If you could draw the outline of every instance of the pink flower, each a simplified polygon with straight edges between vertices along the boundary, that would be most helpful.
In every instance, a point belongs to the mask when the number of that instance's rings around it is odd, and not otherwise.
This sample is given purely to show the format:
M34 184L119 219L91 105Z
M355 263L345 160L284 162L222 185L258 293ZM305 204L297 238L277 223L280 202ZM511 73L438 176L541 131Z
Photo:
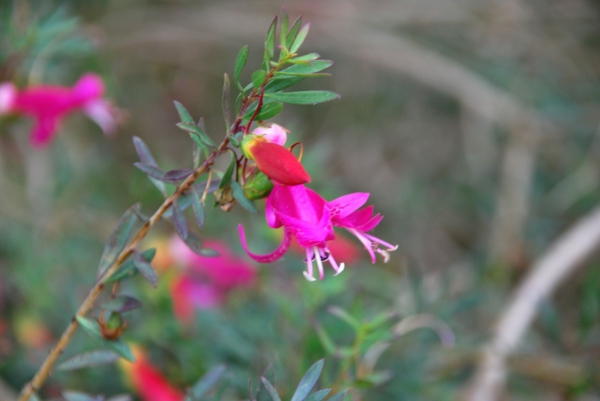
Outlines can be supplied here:
M86 74L79 79L72 88L47 85L33 86L19 91L14 84L9 82L0 85L0 115L10 113L22 114L35 118L35 124L30 139L33 147L46 147L56 134L63 118L70 113L80 109L99 125L107 133L112 133L116 128L116 124L113 107L102 98L104 94L104 85L100 77L94 74Z
M287 134L289 131L285 128L277 124L273 124L269 127L263 126L258 127L253 130L252 135L263 136L267 141L283 146L287 139Z
M338 264L332 255L327 243L335 239L333 225L345 228L358 237L370 254L374 263L374 251L384 255L384 262L390 258L387 252L398 248L364 232L374 228L382 219L381 215L372 216L373 207L356 210L365 203L369 195L365 193L356 193L347 195L330 202L325 201L320 195L302 185L290 186L276 184L267 199L265 213L268 225L273 228L284 227L284 234L282 242L276 250L266 255L258 255L249 251L242 225L238 227L242 245L250 257L259 262L266 263L272 262L282 257L289 248L292 237L295 237L299 245L305 249L307 268L303 275L310 281L316 280L313 275L313 261L316 261L320 279L324 278L323 261L329 262L337 275L344 270L344 263ZM386 250L377 249L379 245L386 246Z
M219 252L219 257L204 257L192 252L182 240L175 236L170 242L169 247L170 254L176 263L183 267L183 273L177 277L171 285L175 314L184 323L190 322L193 317L195 308L213 308L223 303L231 290L238 287L250 286L254 283L256 276L256 271L253 266L237 256L223 243L216 241L206 241L204 245Z

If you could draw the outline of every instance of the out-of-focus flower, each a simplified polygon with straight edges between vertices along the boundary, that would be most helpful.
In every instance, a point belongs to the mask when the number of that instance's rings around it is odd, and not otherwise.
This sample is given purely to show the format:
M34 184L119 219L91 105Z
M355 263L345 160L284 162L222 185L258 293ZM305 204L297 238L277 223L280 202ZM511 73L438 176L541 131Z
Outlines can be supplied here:
M36 120L30 138L31 144L35 147L45 147L56 134L63 118L74 111L81 110L99 125L105 133L113 133L116 128L115 111L112 105L103 99L104 91L104 84L100 77L94 74L86 74L79 79L72 88L59 86L47 85L32 86L19 91L13 83L9 82L0 85L0 115L12 113L28 115Z
M258 169L271 179L278 183L286 185L298 185L310 182L310 176L292 152L283 146L287 137L285 128L275 124L270 127L260 127L254 130L252 134L248 135L242 140L241 147L242 151L247 158L254 161Z
M15 334L18 341L25 346L30 348L41 349L49 345L54 341L54 337L47 327L39 320L30 316L25 316L17 319L15 323Z
M316 261L320 280L324 277L323 262L328 260L337 275L343 271L345 263L338 264L332 254L328 245L335 237L333 229L333 225L345 228L355 235L367 249L374 263L374 251L382 254L386 263L389 258L388 252L398 248L366 233L377 225L383 217L379 214L372 216L373 210L372 206L357 211L366 201L370 194L364 193L356 193L347 195L330 202L325 201L320 195L302 185L292 186L276 184L266 202L265 215L268 225L273 228L284 227L284 232L282 242L276 250L266 255L258 255L249 251L242 225L238 227L242 245L250 257L259 262L266 263L272 262L282 257L289 248L291 240L294 236L299 245L304 248L306 256L307 270L303 273L307 280L312 281L316 280L313 275L313 261ZM378 249L379 244L385 246L386 250Z
M172 386L157 368L150 363L142 349L138 346L131 346L136 362L129 362L121 359L120 364L124 372L126 377L135 391L143 401L182 401L185 397L184 392Z
M204 257L195 253L178 237L174 235L169 244L169 252L172 258L182 269L181 273L175 277L171 284L171 289L175 314L183 323L189 323L193 317L195 308L213 308L223 303L226 299L229 292L235 288L251 286L254 282L256 277L256 271L254 267L234 254L224 243L216 241L206 241L204 245L217 251L220 256L212 257Z

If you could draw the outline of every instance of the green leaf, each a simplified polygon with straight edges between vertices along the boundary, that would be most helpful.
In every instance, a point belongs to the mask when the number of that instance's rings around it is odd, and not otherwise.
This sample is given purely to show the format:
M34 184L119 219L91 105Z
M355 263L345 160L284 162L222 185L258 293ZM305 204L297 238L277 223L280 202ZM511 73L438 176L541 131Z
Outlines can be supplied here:
M272 59L274 55L275 41L275 33L277 25L277 16L275 16L271 24L268 29L265 41L265 60L267 64Z
M298 33L292 44L290 48L290 53L296 53L300 47L303 43L307 35L310 28L310 23L308 23L302 27Z
M235 153L232 150L231 155L231 157L230 162L220 182L219 187L219 188L223 188L229 185L230 182L234 172L237 165L237 161Z
M88 394L80 392L74 391L64 391L63 393L62 391L63 398L67 401L102 401L104 400L104 396L98 395L100 396L92 396Z
M247 45L240 50L236 58L234 72L234 82L238 82L242 71L246 64L249 51L249 49Z
M127 210L119 220L116 227L105 246L98 269L97 279L101 277L111 266L116 260L118 256L124 249L134 228L137 217L134 210L139 207L138 203Z
M281 71L281 73L296 74L311 74L319 72L324 70L332 66L334 62L330 60L316 60L310 61L308 65L299 64L293 65Z
M106 346L110 348L122 357L132 362L134 361L134 357L128 345L120 339L112 341L105 340L101 335L99 323L97 321L87 317L77 316L76 318L79 323L84 330L92 337L98 340Z
M261 380L270 396L272 401L281 401L281 399L278 394L276 390L273 386L266 378L262 377L261 376Z
M157 180L162 180L165 174L166 173L162 170L160 168L145 164L142 162L136 162L135 161L134 166L143 172L148 175L149 178L153 178Z
M323 389L321 390L316 392L312 394L305 399L305 401L321 401L328 395L331 390L332 389Z
M265 93L278 92L291 86L299 82L308 77L315 77L320 76L316 73L328 68L334 63L329 60L317 60L315 61L309 62L305 65L300 65L300 64L291 66L276 74L265 87Z
M56 367L57 370L74 370L82 368L97 366L115 362L121 357L112 351L106 350L97 350L76 355L63 362Z
M276 101L268 101L263 104L256 118L257 121L262 121L270 119L274 117L280 113L283 109L283 103ZM253 115L257 105L257 102L251 107L249 108L247 113L243 116L243 120L245 121L251 118Z
M189 396L184 400L187 401L199 400L215 386L221 378L224 373L226 369L222 364L218 366L213 368L208 372L192 386L192 388L188 390Z
M215 257L219 256L219 253L211 248L203 247L200 238L192 232L189 232L187 237L184 241L189 248L195 253L201 256L210 257Z
M179 102L175 100L174 103L175 106L179 115L181 121L185 123L194 123L194 119L192 118L190 114L184 106Z
M347 392L348 391L343 391L329 398L328 401L343 401L346 396Z
M170 208L172 215L172 221L178 234L181 239L185 240L188 234L188 229L187 222L183 213L177 203L173 203Z
M326 352L330 354L335 354L337 349L337 348L330 336L324 328L320 324L316 324L315 329L317 336Z
M309 61L318 60L316 59L320 58L320 54L316 53L312 52L314 53L309 53L305 55L299 56L297 56L287 61L290 61L288 62L299 61Z
M227 73L224 73L224 80L222 100L222 109L227 131L231 126L231 119L230 104L231 86L230 79Z
M288 44L292 44L295 40L299 30L302 23L302 18L300 15L295 21L287 34L286 39L286 43Z
M303 105L320 103L340 98L340 95L330 91L316 91L285 92L269 93L264 94L265 98L268 98L286 103Z
M162 179L164 181L171 182L175 182L180 181L185 179L189 176L194 173L194 170L190 169L177 169L175 170L171 170L165 173Z
M108 301L100 305L100 308L106 311L112 312L112 311L121 313L135 309L139 308L143 305L139 300L130 296L124 295L120 295L115 298ZM146 258L142 253L142 257L146 260ZM143 252L146 253L147 251Z
M149 281L154 288L156 289L158 281L158 277L154 269L151 264L147 262L140 253L136 250L134 250L133 255L133 259L135 267L139 271L141 275Z
M193 211L196 222L201 229L204 225L205 217L204 207L202 204L201 199L201 195L193 187L191 191L192 193L192 203Z
M145 143L140 137L134 136L133 141L136 151L139 157L141 162L147 165L156 167L158 166L154 158L149 149Z
M201 127L193 123L180 122L175 125L185 131L189 132L190 134L194 134L198 136L199 140L205 145L212 147L216 147L215 143L212 140L204 131Z
M324 359L321 359L311 366L305 374L299 384L293 396L292 397L291 401L304 401L315 385L319 378L323 369L324 363Z
M266 72L262 70L258 70L253 73L251 77L254 88L258 90L262 86L265 81L266 77Z
M328 312L344 321L354 328L356 332L357 331L361 329L361 323L347 312L341 308L339 307L333 306L328 308Z
M271 398L263 382L260 381L257 391L256 397L256 401L271 401ZM270 363L265 370L262 377L266 378L270 383L275 383L275 379L273 367Z
M117 269L117 271L112 275L103 281L106 283L116 282L125 279L137 274L137 269L136 271L135 266L132 255ZM156 248L150 248L142 252L142 256L148 263L152 261L156 253Z
M242 207L254 214L258 214L258 210L254 204L254 202L248 199L244 194L243 188L235 181L231 182L232 193L234 197Z
M288 15L285 9L285 7L282 11L281 23L280 32L280 43L283 47L287 47L287 35L289 24L289 20Z

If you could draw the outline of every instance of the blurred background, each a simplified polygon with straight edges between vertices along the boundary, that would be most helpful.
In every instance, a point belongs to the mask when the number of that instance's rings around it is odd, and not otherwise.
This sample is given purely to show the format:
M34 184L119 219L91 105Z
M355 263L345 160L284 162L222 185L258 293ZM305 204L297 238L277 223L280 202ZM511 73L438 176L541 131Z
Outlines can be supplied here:
M133 164L137 159L131 136L142 137L164 169L191 167L190 138L174 126L179 120L172 100L181 101L195 118L204 117L208 134L218 142L225 132L220 103L224 72L232 75L236 53L247 43L250 52L243 82L260 66L266 29L284 6L292 20L300 14L312 27L302 49L335 61L328 77L302 81L296 90L325 89L341 93L341 99L315 106L288 105L274 121L290 129L292 140L304 142L304 163L314 179L310 185L328 200L355 191L371 192L369 202L386 217L373 234L399 246L388 264L370 264L365 251L340 276L309 284L301 276L304 256L291 254L273 265L256 265L258 280L250 287L232 291L219 307L199 308L192 324L184 324L173 315L168 266L162 269L165 279L156 291L137 278L122 289L145 303L141 311L129 312L130 327L122 338L141 345L173 385L183 389L219 362L228 365L229 382L222 399L248 399L247 378L256 382L269 362L274 365L278 389L289 398L303 373L316 360L327 357L322 386L353 387L352 400L455 400L464 396L482 349L517 283L554 239L598 204L600 179L600 4L590 0L439 0L141 1L1 1L3 80L70 85L85 71L98 72L106 81L109 98L120 110L119 134L105 138L97 127L81 116L69 117L53 144L43 152L28 149L29 121L0 120L0 377L8 389L19 389L31 376L93 283L103 245L123 211L138 200L148 215L161 203L161 195ZM600 275L598 259L592 259L559 287L554 296L543 303L536 321L510 362L506 400L600 400ZM240 220L252 233L251 248L267 251L279 242L263 220L236 207L230 214L207 208L207 223L200 236L223 241L244 260L235 227ZM51 399L66 388L109 395L133 391L122 368L108 366L54 374L43 394ZM385 315L384 323L363 333L350 362L340 350L356 344L356 333L335 308L340 308L363 325ZM167 256L171 226L162 224L148 242ZM38 35L39 44L25 51L10 75L7 67L27 35ZM67 350L68 355L98 346L80 332ZM424 318L421 328L399 334L397 323L414 316ZM445 348L433 329L455 335L456 346Z

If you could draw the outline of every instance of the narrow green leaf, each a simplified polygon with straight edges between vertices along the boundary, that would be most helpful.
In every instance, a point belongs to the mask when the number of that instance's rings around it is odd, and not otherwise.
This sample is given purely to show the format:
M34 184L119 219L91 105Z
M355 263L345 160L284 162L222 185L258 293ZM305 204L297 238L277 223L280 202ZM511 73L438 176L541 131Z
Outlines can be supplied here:
M319 72L324 70L332 66L334 62L330 60L316 60L311 62L307 65L300 65L302 64L293 65L281 71L281 74L287 73L288 74L311 74Z
M138 299L125 295L121 295L100 305L101 309L111 312L113 311L121 313L139 308L143 305ZM142 256L146 262L146 258L143 253ZM147 251L143 252L146 253Z
M315 324L315 329L317 336L326 352L330 354L335 354L337 348L330 336L324 328L319 324Z
M210 248L203 247L200 238L192 232L189 232L187 237L184 241L189 248L195 253L201 256L210 257L215 257L220 256L218 252Z
M194 123L194 119L192 118L190 114L184 106L179 102L175 100L174 103L175 106L179 115L181 122L188 123Z
M265 61L268 63L272 59L274 55L275 41L275 33L277 25L277 21L278 19L276 15L268 29L265 41Z
M283 109L283 103L273 100L267 99L263 104L256 118L257 121L262 121L267 120L274 117L280 113ZM257 106L259 102L254 102L247 110L243 117L243 121L247 121L253 116Z
M347 392L348 391L343 391L329 398L328 401L343 401L346 396Z
M312 74L302 73L294 73L280 72L275 74L275 75L280 77L283 76L299 77L304 78L311 78L322 77L331 76L331 74L327 73L316 73Z
M178 198L176 202L179 208L182 212L188 209L192 204L192 197L190 192L189 191L184 193ZM165 212L163 215L164 218L170 219L173 217L172 208L169 207Z
M108 283L115 282L134 276L137 272L135 265L133 261L133 257L130 256L119 268L113 275L104 280L104 283ZM151 248L142 252L142 257L149 263L152 261L156 253L156 248Z
M219 188L223 188L229 185L230 182L234 172L237 165L237 161L235 153L232 150L231 155L231 157L230 162L220 182L219 187Z
M287 35L289 24L289 20L288 15L285 9L283 7L281 20L280 35L280 42L281 46L286 47L287 47Z
M100 331L100 327L97 321L87 317L77 316L76 318L79 323L84 330L92 337L100 341L106 346L110 348L122 357L130 361L134 362L134 357L130 349L126 343L119 339L112 341L105 340L102 336Z
M280 76L269 81L265 87L265 94L270 93L279 92L282 90L292 86L296 84L305 79L304 77Z
M258 70L253 73L252 74L251 78L254 88L258 90L262 86L265 81L266 77L266 72L262 70Z
M271 398L263 382L260 380L257 390L256 401L271 401ZM275 378L273 369L272 364L269 364L265 370L262 376L267 379L271 383L275 383Z
M97 366L115 362L121 357L112 351L106 350L97 350L95 351L87 352L74 356L63 362L56 367L57 370L74 370L82 368Z
M299 56L297 56L287 61L309 61L318 60L316 59L320 58L320 54L316 53L312 52L314 53L309 53L305 55Z
M299 92L288 92L266 93L264 97L291 104L298 104L303 105L320 103L340 98L340 95L330 91L301 91Z
M302 18L300 15L295 21L287 34L286 39L286 43L288 44L292 44L295 40L299 30L302 23Z
M205 217L204 206L202 205L200 193L193 188L192 189L192 203L193 211L196 222L201 229L204 225Z
M292 397L291 401L304 401L305 399L312 390L319 378L323 369L324 365L324 359L321 359L311 366L305 374L299 384L293 396Z
M299 82L308 77L320 76L317 73L326 69L333 65L333 62L329 60L316 60L311 62L305 61L305 65L293 65L276 74L265 87L265 93L269 93L278 92L291 86ZM303 74L309 74L308 76L304 76Z
M243 97L243 93L241 93L239 93L236 99L235 106L236 115L238 115L241 109L242 101ZM240 91L241 92L243 92L243 88L240 83L239 87Z
M147 262L140 253L135 249L133 253L133 258L134 264L136 268L144 278L146 278L155 289L158 282L158 277L154 269L151 264Z
M321 401L328 395L331 390L332 389L323 389L321 390L316 392L312 394L305 399L305 401Z
M181 239L185 240L188 235L188 229L187 222L183 213L177 203L173 203L170 208L172 215L172 221L178 234Z
M231 185L232 193L234 197L242 207L254 214L258 214L258 210L254 204L254 202L248 199L244 194L243 188L235 181L231 181Z
M341 308L339 307L333 306L328 308L328 312L344 321L354 328L356 332L357 331L361 329L361 323L347 312Z
M224 80L222 100L222 111L224 116L224 120L226 125L226 128L228 131L231 126L231 117L230 106L231 86L230 79L227 73L224 73Z
M153 178L157 180L162 180L165 174L165 172L160 169L160 168L145 164L142 162L136 162L135 161L134 166L149 176L149 178Z
M266 378L262 377L261 376L261 380L270 396L272 401L281 401L281 399L278 394L276 390L273 386Z
M100 395L96 396L92 396L88 394L80 392L74 391L64 391L63 393L62 391L63 398L67 401L102 401L104 400L104 396Z
M212 140L204 131L201 127L193 123L180 122L176 124L177 127L192 134L194 134L198 136L201 142L208 146L212 147L216 147L215 143Z
M249 51L249 49L247 45L240 50L236 58L234 72L234 82L238 82L242 71L246 64Z
M186 397L185 401L199 400L206 394L216 385L223 375L227 369L222 365L213 368L208 372L200 379L195 383L189 391L191 397Z
M163 181L174 182L186 179L187 177L193 173L194 173L194 170L190 169L178 169L174 170L171 170L165 173L162 179Z
M133 141L136 151L139 157L141 162L147 165L158 167L158 166L154 158L149 149L145 143L140 137L134 136Z
M127 210L119 220L116 227L105 246L98 269L97 278L100 278L116 260L118 256L124 249L134 228L137 217L134 209L138 208L140 204L136 204Z
M299 49L300 47L303 43L307 35L310 28L310 23L308 23L302 27L299 32L290 48L290 53L296 53Z

